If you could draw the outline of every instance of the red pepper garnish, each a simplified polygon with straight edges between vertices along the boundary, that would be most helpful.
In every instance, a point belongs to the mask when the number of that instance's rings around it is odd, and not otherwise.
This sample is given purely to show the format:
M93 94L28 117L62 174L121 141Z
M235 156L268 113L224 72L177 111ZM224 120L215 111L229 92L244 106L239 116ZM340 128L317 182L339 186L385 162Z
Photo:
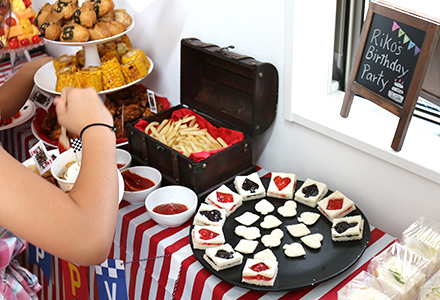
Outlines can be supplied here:
M200 238L204 240L209 240L214 238L218 236L219 234L207 229L201 229L199 230Z
M262 263L258 263L254 265L249 268L251 269L255 272L260 272L270 269L266 264Z
M325 209L330 210L338 210L342 208L343 206L343 198L339 198L335 199L331 199L328 201L327 208Z
M234 200L233 195L229 193L217 192L217 201L221 203L232 203Z

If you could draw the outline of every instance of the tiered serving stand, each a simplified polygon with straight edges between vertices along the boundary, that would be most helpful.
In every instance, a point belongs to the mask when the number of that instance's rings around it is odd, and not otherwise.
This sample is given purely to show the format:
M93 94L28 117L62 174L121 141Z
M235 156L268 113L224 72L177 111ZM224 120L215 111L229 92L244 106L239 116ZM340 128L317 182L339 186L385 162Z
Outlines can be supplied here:
M127 29L126 31L111 37L99 40L84 42L67 42L53 41L45 39L46 43L64 46L83 46L85 53L85 66L100 66L101 62L98 54L97 45L115 40L116 39L129 32L134 26L134 20ZM39 69L34 76L34 81L37 87L46 92L58 95L61 93L56 91L56 85L57 79L54 67L52 62L49 62ZM147 75L137 80L116 88L101 91L97 94L107 94L121 90L138 83L151 73L153 69L153 62L147 55L150 65Z

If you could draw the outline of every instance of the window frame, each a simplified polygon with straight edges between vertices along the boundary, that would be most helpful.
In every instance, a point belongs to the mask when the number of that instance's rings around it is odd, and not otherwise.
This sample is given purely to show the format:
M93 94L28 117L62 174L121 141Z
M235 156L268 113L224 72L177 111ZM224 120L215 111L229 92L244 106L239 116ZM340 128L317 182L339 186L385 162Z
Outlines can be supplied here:
M346 145L364 152L440 184L440 161L439 157L440 141L440 134L439 129L428 125L426 121L413 117L411 122L401 151L397 152L390 147L397 127L398 118L370 101L355 96L348 118L340 117L340 112L344 95L343 91L334 91L334 83L331 79L333 66L333 46L335 30L336 0L301 1L297 0L285 0L286 13L285 18L285 44L284 105L284 118L289 121L294 122L332 138Z

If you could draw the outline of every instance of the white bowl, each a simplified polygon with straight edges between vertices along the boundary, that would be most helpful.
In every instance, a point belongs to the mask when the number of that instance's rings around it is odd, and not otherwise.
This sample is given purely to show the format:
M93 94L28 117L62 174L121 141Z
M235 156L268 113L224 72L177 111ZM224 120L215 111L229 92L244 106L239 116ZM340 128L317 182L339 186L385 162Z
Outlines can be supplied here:
M190 219L194 214L197 208L198 200L196 193L190 189L186 187L178 185L169 185L157 189L149 194L145 202L147 212L151 218L159 224L168 227L176 227L180 226ZM153 210L156 206L163 204L168 204L171 203L177 203L186 205L189 210L176 214L168 215L155 213Z
M76 181L70 181L63 179L59 177L65 165L72 161L76 161L78 159L81 163L82 155L82 151L77 152L75 156L72 148L58 155L58 150L57 149L56 157L52 164L51 168L51 172L52 176L56 179L59 187L64 191L70 191L73 187ZM118 196L119 202L122 200L124 191L124 182L120 171L118 171Z
M69 149L56 157L52 164L51 169L52 176L56 179L59 187L64 191L69 191L73 188L75 181L70 181L63 179L59 177L65 169L65 167L68 163L77 161L81 162L82 155L81 151L74 153L73 149Z
M117 148L116 151L116 156L117 164L121 164L124 165L120 168L119 169L121 172L131 166L132 158L131 154L127 151L122 149Z
M124 189L124 194L123 199L131 203L136 204L143 204L148 195L159 187L161 186L162 176L160 172L156 169L152 167L146 166L133 166L126 169L121 172L124 178L124 172L129 171L147 179L151 180L154 184L153 186L147 189L139 191L128 191Z

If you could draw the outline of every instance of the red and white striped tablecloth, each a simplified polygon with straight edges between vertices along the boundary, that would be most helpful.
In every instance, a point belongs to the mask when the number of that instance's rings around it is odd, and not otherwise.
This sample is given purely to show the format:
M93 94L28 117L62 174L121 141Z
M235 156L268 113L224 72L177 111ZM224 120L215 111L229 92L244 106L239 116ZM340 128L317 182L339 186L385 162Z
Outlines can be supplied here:
M125 264L128 294L130 300L151 299L221 299L225 300L234 299L308 299L312 300L323 299L337 299L337 291L363 270L367 270L370 260L393 243L396 239L377 228L371 226L371 237L367 248L359 260L348 270L336 277L320 284L301 290L282 292L260 292L234 286L221 280L202 266L193 254L189 244L189 235L191 220L182 226L175 228L166 228L159 225L149 218L144 206L130 204L123 200L120 205L114 242L109 257L123 260ZM45 286L42 293L41 299L62 299L62 280L61 275L55 273L54 278L55 283L49 288ZM90 299L98 299L95 284L89 282ZM44 280L42 272L34 265L32 270L39 275L40 280ZM259 170L260 176L267 176L267 171ZM60 273L61 267L55 264L56 273ZM92 269L89 276L94 277Z
M0 131L0 142L5 150L21 162L24 161L30 157L28 150L39 141L32 133L31 128L32 118L24 123L16 127ZM11 74L11 65L9 61L6 61L0 64L0 86L4 83ZM32 60L41 57L47 56L47 54L40 52L36 52L31 55ZM22 60L14 67L18 70L27 60Z

